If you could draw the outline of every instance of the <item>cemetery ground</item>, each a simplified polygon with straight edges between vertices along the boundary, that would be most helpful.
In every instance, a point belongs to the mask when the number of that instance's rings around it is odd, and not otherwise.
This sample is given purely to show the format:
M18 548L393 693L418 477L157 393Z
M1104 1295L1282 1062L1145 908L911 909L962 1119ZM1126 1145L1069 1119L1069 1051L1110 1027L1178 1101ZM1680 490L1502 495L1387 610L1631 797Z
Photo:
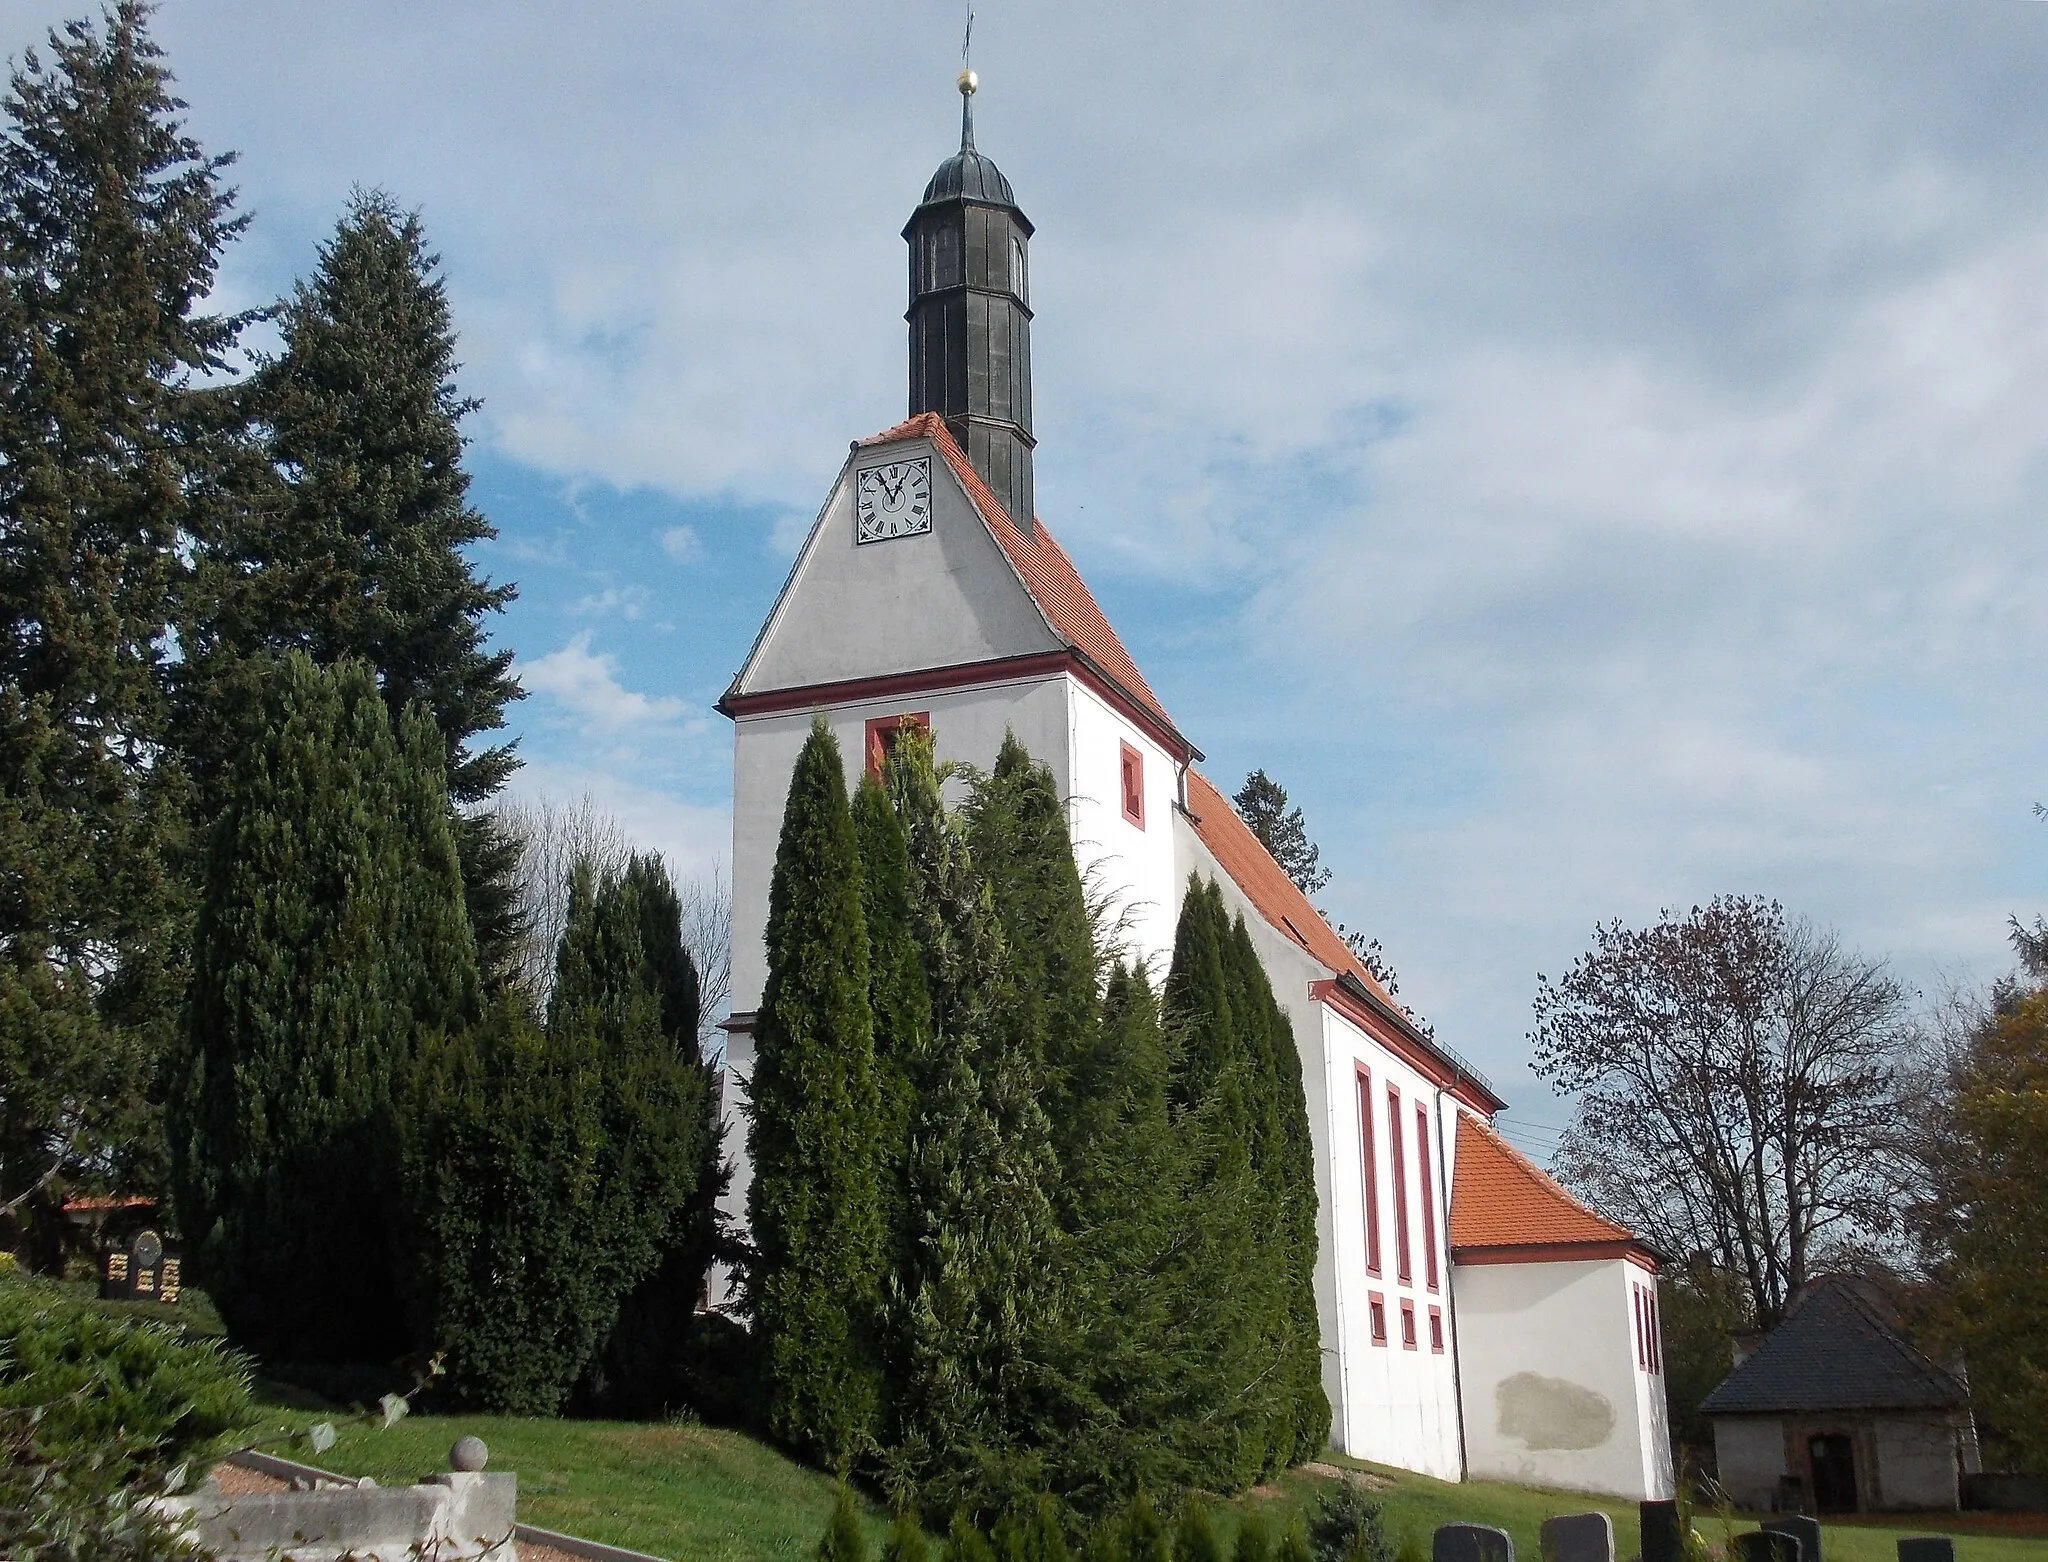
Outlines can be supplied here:
M741 1433L690 1423L636 1423L473 1416L416 1416L388 1430L348 1429L316 1463L345 1475L369 1475L388 1485L445 1465L448 1447L462 1434L480 1435L491 1448L490 1467L519 1475L519 1515L523 1522L665 1557L700 1562L810 1562L834 1502L834 1483ZM1538 1527L1550 1516L1601 1509L1612 1515L1621 1562L1636 1553L1637 1517L1634 1505L1571 1493L1488 1482L1449 1483L1326 1454L1322 1474L1297 1469L1245 1499L1265 1507L1278 1529L1294 1508L1311 1508L1333 1480L1363 1478L1383 1504L1390 1537L1413 1537L1412 1555L1426 1557L1436 1525L1461 1521L1498 1526L1512 1534L1518 1558L1538 1562ZM2038 1517L2030 1534L1982 1533L1978 1520L2009 1517L1965 1514L1875 1519L1824 1524L1824 1562L1896 1562L1895 1540L1906 1534L1954 1534L1957 1562L2048 1562L2048 1517ZM888 1523L884 1509L871 1502L863 1505L871 1546L878 1552ZM1217 1500L1210 1504L1226 1546L1234 1537L1238 1506ZM1694 1526L1711 1544L1722 1545L1721 1516L1702 1512ZM1754 1520L1736 1516L1732 1529L1754 1528Z
M740 1433L686 1421L659 1423L511 1417L413 1415L386 1429L344 1425L334 1447L314 1458L297 1449L275 1450L342 1474L402 1485L445 1465L457 1437L475 1433L490 1445L490 1469L518 1474L518 1514L523 1523L687 1562L805 1562L814 1557L836 1492L831 1479ZM1612 1515L1621 1562L1638 1549L1635 1505L1565 1492L1490 1482L1449 1483L1327 1454L1313 1470L1294 1470L1243 1500L1265 1507L1277 1530L1295 1508L1310 1508L1335 1479L1361 1479L1383 1505L1390 1538L1412 1540L1408 1555L1426 1557L1435 1527L1452 1521L1492 1525L1508 1531L1523 1562L1539 1562L1538 1528L1550 1516L1601 1509ZM1825 1562L1896 1562L1895 1541L1908 1534L1954 1535L1957 1562L2048 1562L2048 1515L1943 1514L1830 1521L1823 1526ZM258 1435L332 1419L339 1409L295 1388L258 1380L265 1416ZM0 1275L0 1285L27 1286L118 1315L171 1323L153 1304L100 1302L91 1284ZM190 1290L175 1314L176 1327L202 1337L224 1332L202 1293ZM1210 1507L1226 1545L1234 1538L1239 1505L1213 1500ZM871 1501L863 1505L870 1541L878 1552L888 1521L883 1509ZM1693 1525L1710 1544L1723 1546L1723 1516L1701 1511ZM1754 1528L1754 1516L1736 1515L1728 1528Z

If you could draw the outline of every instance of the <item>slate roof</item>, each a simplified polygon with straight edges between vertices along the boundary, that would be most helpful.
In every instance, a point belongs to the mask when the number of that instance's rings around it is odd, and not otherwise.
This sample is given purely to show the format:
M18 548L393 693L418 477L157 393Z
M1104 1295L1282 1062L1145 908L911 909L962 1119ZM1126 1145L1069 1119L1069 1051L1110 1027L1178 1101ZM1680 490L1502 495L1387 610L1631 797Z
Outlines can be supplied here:
M1767 1414L1799 1411L1938 1410L1968 1405L1968 1388L1909 1344L1850 1276L1823 1276L1810 1283L1792 1313L1766 1336L1754 1352L1710 1393L1700 1408L1707 1414Z
M1081 580L1068 556L1040 520L1029 537L1020 532L962 451L939 415L928 411L857 443L862 448L921 436L932 441L960 481L1055 634L1094 665L1140 707L1178 737L1178 731Z
M1487 1126L1461 1112L1458 1122L1450 1221L1450 1244L1454 1259L1462 1250L1626 1244L1641 1248L1633 1234L1579 1202Z

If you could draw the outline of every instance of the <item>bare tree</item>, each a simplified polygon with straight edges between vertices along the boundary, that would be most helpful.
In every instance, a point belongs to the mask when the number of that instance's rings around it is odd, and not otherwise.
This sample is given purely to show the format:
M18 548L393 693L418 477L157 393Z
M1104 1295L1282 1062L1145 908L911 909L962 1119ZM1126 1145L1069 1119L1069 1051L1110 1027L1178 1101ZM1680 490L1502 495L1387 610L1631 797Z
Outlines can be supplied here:
M718 1024L729 1007L732 902L729 884L722 866L714 866L708 874L678 881L677 888L681 903L683 943L699 975L699 1044L709 1056Z
M635 843L619 820L587 793L569 803L543 795L506 800L494 810L501 827L521 844L520 865L516 881L519 910L526 933L518 963L519 983L536 1009L544 1009L553 983L557 948L566 923L570 875L578 862L589 861L595 879L623 873L635 854ZM700 1047L708 1048L730 999L731 889L721 866L693 878L671 873L681 903L683 942L697 970L700 987Z
M1562 1179L1620 1222L1679 1259L1702 1258L1739 1278L1757 1326L1770 1326L1818 1262L1899 1230L1893 1173L1897 1062L1912 1032L1907 993L1883 964L1846 949L1833 932L1786 917L1774 902L1723 896L1681 919L1666 911L1657 925L1640 931L1610 923L1559 982L1539 976L1534 1043L1537 1072L1578 1100L1555 1164Z

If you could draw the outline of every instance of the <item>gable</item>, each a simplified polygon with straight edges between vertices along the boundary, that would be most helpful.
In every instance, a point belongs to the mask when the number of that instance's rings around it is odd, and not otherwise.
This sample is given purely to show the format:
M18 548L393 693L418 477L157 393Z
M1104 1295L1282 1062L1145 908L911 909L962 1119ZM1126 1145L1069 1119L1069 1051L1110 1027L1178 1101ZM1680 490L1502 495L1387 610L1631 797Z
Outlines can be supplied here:
M1641 1248L1633 1234L1577 1201L1538 1167L1507 1145L1494 1131L1462 1112L1458 1118L1450 1219L1450 1244L1455 1262L1471 1262L1491 1251L1512 1250L1536 1257L1532 1250L1553 1249L1563 1256L1596 1248Z
M914 435L855 447L810 532L772 613L729 693L736 697L1055 652L1063 646L988 528L952 465L929 437ZM910 458L929 463L933 512L930 532L864 544L855 543L856 474L865 467Z

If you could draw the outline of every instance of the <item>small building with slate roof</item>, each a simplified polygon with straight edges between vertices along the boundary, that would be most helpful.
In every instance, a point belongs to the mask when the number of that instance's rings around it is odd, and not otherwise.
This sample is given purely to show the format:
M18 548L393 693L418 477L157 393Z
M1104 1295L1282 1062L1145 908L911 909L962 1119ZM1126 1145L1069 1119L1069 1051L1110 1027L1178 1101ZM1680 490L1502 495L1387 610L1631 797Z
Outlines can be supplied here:
M1967 1382L1931 1361L1905 1338L1876 1290L1854 1276L1830 1275L1814 1279L1799 1293L1787 1315L1708 1397L1701 1407L1714 1424L1719 1481L1737 1506L1755 1509L1790 1508L1826 1513L1958 1508L1962 1476L1980 1468Z

